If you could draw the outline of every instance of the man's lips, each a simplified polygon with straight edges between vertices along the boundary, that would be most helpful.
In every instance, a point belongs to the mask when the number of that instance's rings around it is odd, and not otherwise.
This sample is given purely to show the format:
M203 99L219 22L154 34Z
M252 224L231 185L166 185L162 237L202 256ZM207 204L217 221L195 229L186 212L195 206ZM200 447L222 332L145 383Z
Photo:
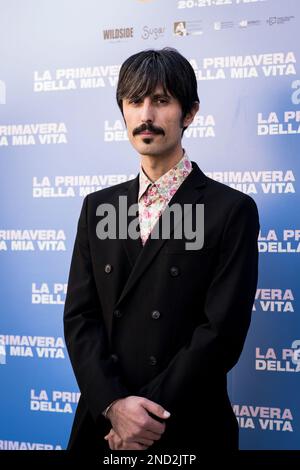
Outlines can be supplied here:
M151 125L147 126L145 125L141 125L133 130L133 136L140 135L145 137L146 136L150 137L151 136L160 135L164 135L164 133L163 129L159 128L156 128Z

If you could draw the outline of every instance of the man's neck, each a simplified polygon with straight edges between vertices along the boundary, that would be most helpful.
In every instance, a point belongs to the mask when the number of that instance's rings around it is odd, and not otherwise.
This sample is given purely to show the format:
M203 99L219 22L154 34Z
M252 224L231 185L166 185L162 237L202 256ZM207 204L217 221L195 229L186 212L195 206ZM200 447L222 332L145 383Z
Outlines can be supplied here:
M147 156L145 155L141 156L141 165L146 176L153 182L159 179L162 175L166 173L178 163L182 159L184 151L181 147L178 151L169 156Z

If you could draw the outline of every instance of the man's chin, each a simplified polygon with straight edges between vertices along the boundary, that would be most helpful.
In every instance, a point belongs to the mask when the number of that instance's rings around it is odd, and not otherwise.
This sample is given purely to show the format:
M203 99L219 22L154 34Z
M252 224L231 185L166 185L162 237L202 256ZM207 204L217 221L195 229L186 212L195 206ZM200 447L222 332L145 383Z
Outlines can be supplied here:
M150 142L143 142L138 144L140 145L133 145L133 146L137 152L141 155L145 155L152 156L159 155L161 154L163 149L159 146L154 144L154 142L152 141Z
M146 137L142 138L143 143L148 145L152 143L153 142L153 138L149 137Z

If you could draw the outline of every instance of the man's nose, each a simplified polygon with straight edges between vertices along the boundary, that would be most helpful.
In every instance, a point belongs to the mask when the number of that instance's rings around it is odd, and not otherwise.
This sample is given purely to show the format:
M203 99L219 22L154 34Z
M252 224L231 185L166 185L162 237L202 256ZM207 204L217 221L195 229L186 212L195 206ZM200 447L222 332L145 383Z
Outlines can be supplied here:
M146 99L145 99L142 106L141 111L141 121L144 122L153 122L154 118L154 111L153 106L150 100Z

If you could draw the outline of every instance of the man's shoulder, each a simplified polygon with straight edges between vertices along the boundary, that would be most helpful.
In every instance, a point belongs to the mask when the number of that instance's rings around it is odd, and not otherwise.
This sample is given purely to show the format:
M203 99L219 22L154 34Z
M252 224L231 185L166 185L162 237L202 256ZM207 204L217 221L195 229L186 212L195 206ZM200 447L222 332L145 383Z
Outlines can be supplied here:
M196 162L192 162L193 166L196 170L195 174L197 183L202 186L204 182L204 185L205 202L212 207L221 209L225 211L230 210L233 206L241 204L243 206L252 206L252 208L256 208L256 203L252 197L236 189L218 181L214 179L209 176L200 168Z
M206 177L206 184L208 196L209 199L213 200L222 206L223 205L227 205L231 206L241 204L252 205L257 206L253 198L247 194L244 193L223 183L217 181L207 176Z

